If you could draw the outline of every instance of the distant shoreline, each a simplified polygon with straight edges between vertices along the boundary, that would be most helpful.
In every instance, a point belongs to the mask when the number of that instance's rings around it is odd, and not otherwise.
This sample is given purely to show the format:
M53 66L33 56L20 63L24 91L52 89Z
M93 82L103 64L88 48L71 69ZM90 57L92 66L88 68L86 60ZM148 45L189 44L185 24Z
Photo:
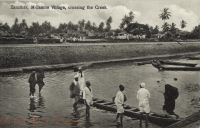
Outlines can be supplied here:
M125 39L87 39L84 41L83 41L75 40L77 41L69 40L62 42L60 42L60 39L54 39L46 38L48 39L42 38L38 38L38 44L49 44L60 43L58 44L67 43L132 43L149 42L158 42L162 43L167 42L200 42L200 39L191 39L183 40L179 39L171 41L159 41L159 40L154 38L146 39L137 40L133 39L129 40ZM0 38L0 45L3 44L34 44L32 38L9 38L3 37L5 38Z
M31 44L26 45L22 44L10 45L0 45L0 68L13 68L20 67L37 66L46 65L65 64L76 63L102 61L106 61L120 59L124 59L142 57L154 56L165 55L171 55L182 54L187 53L200 52L200 43L185 42L179 43L165 42L167 43L151 43L145 42L147 43L119 43L113 44L115 43L89 44L91 43L85 44L75 44L71 43L61 44Z

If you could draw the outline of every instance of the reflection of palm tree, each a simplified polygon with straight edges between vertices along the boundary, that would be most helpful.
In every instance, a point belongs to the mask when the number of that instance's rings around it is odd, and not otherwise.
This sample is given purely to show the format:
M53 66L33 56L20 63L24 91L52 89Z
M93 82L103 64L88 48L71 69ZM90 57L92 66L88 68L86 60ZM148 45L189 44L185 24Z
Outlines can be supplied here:
M165 20L169 19L171 15L171 12L168 12L169 8L164 8L161 14L159 14L159 19L160 17L163 21L164 19L164 24L165 22Z

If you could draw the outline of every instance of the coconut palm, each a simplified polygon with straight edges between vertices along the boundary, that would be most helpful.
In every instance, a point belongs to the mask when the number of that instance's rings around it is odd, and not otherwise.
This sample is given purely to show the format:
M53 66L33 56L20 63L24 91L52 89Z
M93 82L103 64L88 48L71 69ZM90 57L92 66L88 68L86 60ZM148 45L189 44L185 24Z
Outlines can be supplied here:
M166 21L162 26L161 28L163 28L163 32L167 32L170 28L169 26L170 26Z
M159 19L160 17L163 21L164 19L164 24L165 22L165 20L169 19L171 16L171 12L168 12L169 8L165 8L163 9L161 14L159 14Z
M120 29L124 29L124 27L127 23L128 16L126 14L122 19L122 23L121 21L119 28L120 26Z
M177 27L176 29L176 25L177 24L173 23L170 25L170 30L173 34L176 33Z
M129 13L129 16L125 15L122 19L122 21L119 27L121 28L119 29L124 29L125 24L127 27L134 19L134 14L131 10Z
M22 30L27 30L28 28L28 26L25 19L24 20L23 18L22 23L20 23L20 26Z
M154 34L158 34L159 33L159 29L158 25L156 25L153 31Z
M180 23L182 29L186 27L187 22L184 20L183 19Z

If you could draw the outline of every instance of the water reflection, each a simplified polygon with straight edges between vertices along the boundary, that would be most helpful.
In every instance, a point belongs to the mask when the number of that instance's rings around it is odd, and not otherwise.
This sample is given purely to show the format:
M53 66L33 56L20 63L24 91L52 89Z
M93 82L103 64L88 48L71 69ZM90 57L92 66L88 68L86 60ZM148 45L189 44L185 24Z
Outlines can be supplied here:
M29 109L27 109L31 112L35 112L36 108L37 110L36 104L35 97L32 97L30 98Z
M93 126L91 121L90 117L86 116L84 124L85 127L88 128Z
M38 100L37 109L40 109L36 111L40 112L44 112L45 106L45 100L41 93L40 92Z
M44 97L40 94L39 95L38 100L37 97L32 97L30 98L29 109L27 109L31 112L35 112L37 108L37 112L41 112L44 113L45 105L45 101Z
M28 119L30 119L29 122L33 123L33 124L38 122L36 120L42 117L42 113L44 113L45 103L44 97L40 94L39 94L38 98L36 97L32 97L30 98L29 109L27 109L31 112L29 113L28 114ZM35 121L37 122L34 122Z

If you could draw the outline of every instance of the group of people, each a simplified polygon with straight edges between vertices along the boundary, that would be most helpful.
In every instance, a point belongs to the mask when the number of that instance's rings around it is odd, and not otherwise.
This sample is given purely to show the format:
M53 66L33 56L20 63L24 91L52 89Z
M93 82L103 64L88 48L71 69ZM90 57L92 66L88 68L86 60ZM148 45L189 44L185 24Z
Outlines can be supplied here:
M37 71L33 71L30 76L28 80L29 84L30 90L29 96L34 96L34 94L36 90L35 87L37 83L39 87L39 92L40 94L43 87L45 84L43 80L45 78L44 71L42 70L38 70L40 71L35 72Z
M86 106L86 117L89 117L90 115L90 107L93 103L93 95L91 85L92 84L88 81L85 82L85 78L82 70L79 68L76 75L74 77L74 81L71 83L70 88L70 98L73 98L74 100L73 108L74 108L75 113L79 113L77 111L78 107L76 106L80 103L84 103ZM145 83L141 83L140 86L140 88L137 93L137 98L139 103L139 107L141 115L142 117L142 114L146 113L146 127L148 127L148 116L150 112L149 102L150 96L149 90L145 89ZM122 124L123 124L124 105L124 102L127 100L125 95L124 92L125 88L123 85L119 85L119 90L116 95L114 101L116 105L117 110L117 114L115 122ZM142 120L140 120L140 125L142 125ZM119 119L120 117L120 121Z
M77 113L78 115L78 110L77 112L78 106L76 106L80 103L84 103L86 106L86 117L90 118L90 107L93 103L93 94L91 86L91 83L89 81L85 81L84 73L83 72L81 66L78 70L77 74L74 77L74 81L71 83L70 88L70 98L74 99L74 102L73 107L76 115Z
M140 126L142 126L142 114L146 114L146 120L145 124L147 128L148 126L148 117L150 112L150 108L149 104L150 94L148 90L146 89L145 88L145 84L143 81L140 85L140 88L137 93L137 98L139 105L138 104L141 116L140 121ZM123 85L119 85L119 90L116 95L115 98L114 102L115 102L117 110L117 114L115 122L120 123L122 126L123 122L124 106L124 102L127 100L125 95L124 93L125 87ZM120 116L120 121L119 119Z
M78 103L84 103L86 106L86 116L89 117L90 115L90 106L91 106L93 102L92 101L93 95L91 87L91 83L88 81L85 82L85 80L83 72L80 68L74 78L74 81L71 83L70 88L71 93L70 97L73 98L74 98L74 102L73 107L75 112L77 111L77 107ZM140 126L142 126L142 118L145 113L145 126L148 127L148 121L150 110L149 99L150 101L150 93L145 87L145 83L143 82L139 84L140 88L137 92L138 107L139 107L141 119L140 117ZM179 95L178 90L177 88L172 86L168 84L166 84L165 87L165 91L164 95L165 101L163 106L163 110L167 117L168 116L172 115L176 116L177 119L178 117L178 115L174 113L175 105L175 101ZM116 104L117 113L115 122L116 122L122 125L123 123L124 107L124 103L127 99L124 92L125 88L121 83L119 86L119 90L114 98L115 106Z
M86 108L86 117L90 117L90 107L92 106L93 102L93 94L91 86L91 84L89 81L85 81L85 77L83 71L82 67L78 68L75 76L73 81L70 85L70 98L74 99L73 107L74 109L75 114L78 114L78 103L85 104ZM140 88L137 92L138 107L139 107L141 117L140 120L140 126L142 126L142 117L144 113L145 115L145 126L148 127L148 119L150 111L149 101L150 99L150 93L145 87L145 83L143 82L139 84ZM165 87L165 91L164 95L165 101L163 106L163 110L166 115L175 115L178 119L178 115L174 113L175 105L175 101L178 97L179 93L177 88L172 86L166 83ZM127 99L124 92L125 88L121 83L119 86L119 90L114 98L115 106L116 104L117 114L115 122L116 122L122 125L123 124L124 104L124 103ZM30 90L30 96L34 96L36 83L39 87L39 93L40 93L43 86L45 85L43 79L45 78L43 69L38 71L33 71L30 76L28 82L29 82Z
M148 127L148 119L150 111L150 107L149 103L150 97L150 93L145 87L145 83L143 82L141 83L140 84L140 89L137 91L137 95L138 105L140 112L140 126L142 126L142 117L144 113L145 115L145 124L146 128ZM179 96L178 89L169 84L166 84L165 87L164 97L165 101L163 106L163 110L165 115L170 117L171 116L175 116L176 118L180 118L179 117L178 115L174 113L175 105L175 101L178 97ZM116 95L115 98L114 102L115 102L117 110L117 114L115 122L117 122L121 124L123 124L123 120L124 106L124 102L127 100L125 95L124 93L124 89L125 89L123 85L119 85L119 90ZM118 120L119 118L120 116L120 120Z

